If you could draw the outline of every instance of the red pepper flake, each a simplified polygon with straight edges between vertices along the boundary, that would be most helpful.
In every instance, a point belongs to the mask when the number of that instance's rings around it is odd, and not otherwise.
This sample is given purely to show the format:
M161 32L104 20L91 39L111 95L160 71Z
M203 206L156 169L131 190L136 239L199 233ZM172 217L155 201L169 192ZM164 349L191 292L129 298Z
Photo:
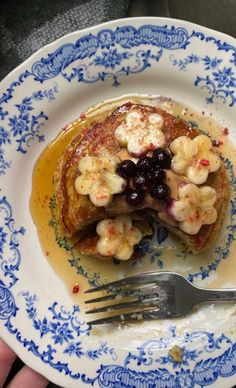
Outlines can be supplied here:
M151 150L155 150L156 146L155 148L155 145L152 143L149 144L149 149Z
M83 112L81 112L80 116L80 120L81 118L82 120L86 118L86 114Z
M49 252L47 250L46 255L47 256L49 256Z
M224 127L224 129L223 127L221 131L224 136L227 136L229 133L229 131L227 127Z
M108 230L108 235L109 239L112 239L116 237L117 233L116 228L112 225Z
M203 159L202 160L201 159L199 163L200 165L206 167L204 166L209 166L210 163L209 160Z
M224 144L223 141L214 140L213 139L212 144L214 147L219 147Z
M77 284L73 286L72 291L73 294L77 294L79 292L80 288L81 287Z

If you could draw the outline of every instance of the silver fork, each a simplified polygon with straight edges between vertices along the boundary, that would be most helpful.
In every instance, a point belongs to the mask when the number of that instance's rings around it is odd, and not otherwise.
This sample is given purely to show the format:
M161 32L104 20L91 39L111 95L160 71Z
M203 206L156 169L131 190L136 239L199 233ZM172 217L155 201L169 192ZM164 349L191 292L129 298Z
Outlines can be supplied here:
M199 303L208 302L232 301L236 299L236 289L205 289L193 286L185 277L177 273L167 272L149 272L116 281L85 291L86 295L96 292L105 291L106 295L84 301L86 304L93 303L93 304L113 300L115 303L110 304L86 311L87 314L107 313L119 312L118 314L104 317L88 322L90 325L127 322L142 320L159 319L173 318L183 316L191 312L192 308Z

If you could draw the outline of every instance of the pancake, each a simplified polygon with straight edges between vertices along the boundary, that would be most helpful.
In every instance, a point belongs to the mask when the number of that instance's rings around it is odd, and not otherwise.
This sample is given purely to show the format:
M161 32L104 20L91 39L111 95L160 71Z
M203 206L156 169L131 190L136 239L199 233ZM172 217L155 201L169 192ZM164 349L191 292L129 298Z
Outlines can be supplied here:
M108 111L103 115L95 112L92 119L84 117L82 125L80 121L73 124L78 129L76 135L64 152L54 176L54 182L57 207L57 215L62 234L68 237L78 236L75 246L80 253L103 259L110 259L110 256L102 257L97 250L97 243L99 238L96 232L96 224L103 219L110 219L122 214L129 214L133 217L135 209L127 204L124 193L115 195L111 203L104 207L97 207L90 200L88 196L79 194L75 188L75 180L80 174L78 167L80 160L86 156L101 157L110 154L124 159L131 158L117 140L115 136L115 130L125 119L127 113L133 110L140 112L145 116L155 113L162 115L164 123L162 131L165 136L166 143L165 148L167 148L173 140L181 136L186 136L193 140L200 132L188 122L157 107L129 102ZM190 252L197 253L211 246L220 229L229 200L230 192L227 173L222 163L220 168L217 172L209 174L208 178L205 184L215 189L217 196L215 207L217 211L217 220L212 224L202 226L197 234L189 235L180 229L177 222L170 218L166 204L162 201L157 201L148 194L145 195L145 200L138 209L143 220L139 226L143 232L143 237L151 234L150 223L144 219L150 216L169 229L173 234L177 235ZM178 175L167 169L166 182L170 188L170 198L176 198L179 185L186 181L186 177Z
M144 219L150 220L151 218L166 227L170 232L179 237L181 241L189 252L196 254L211 247L221 227L230 198L231 191L228 182L227 173L223 165L222 165L219 171L210 177L208 183L211 187L215 189L217 193L217 198L215 206L218 214L217 221L210 225L203 225L197 235L189 235L185 233L172 223L167 213L165 218L159 218L159 212L165 210L163 204L158 203L149 196L142 208L146 208L144 212L140 207L139 215ZM88 229L87 233L81 235L75 246L78 251L82 254L101 258L97 251L97 243L99 238L94 227ZM111 204L112 208L111 214L115 215L120 214L122 211L127 214L127 207L124 196L120 196L120 199L116 200ZM139 227L142 231L144 236L149 236L151 231L148 227L148 223L143 221L143 225L139 223ZM120 209L118 206L118 201L121 205Z
M87 156L100 156L108 154L116 155L121 151L121 147L116 139L114 135L115 130L122 122L128 112L135 109L145 114L158 113L162 115L164 119L164 127L163 131L166 137L166 145L176 138L184 135L193 138L199 133L188 123L172 115L161 109L145 105L127 103L117 108L101 122L92 124L94 125L87 127L86 119L83 124L83 129L72 141L65 151L59 163L58 168L54 176L55 192L58 210L58 218L62 229L62 233L69 237L93 223L107 217L107 213L104 207L99 208L93 205L87 196L80 195L76 192L74 184L76 178L79 174L78 168L78 164L82 157ZM130 212L134 209L127 210ZM111 212L108 213L111 217Z

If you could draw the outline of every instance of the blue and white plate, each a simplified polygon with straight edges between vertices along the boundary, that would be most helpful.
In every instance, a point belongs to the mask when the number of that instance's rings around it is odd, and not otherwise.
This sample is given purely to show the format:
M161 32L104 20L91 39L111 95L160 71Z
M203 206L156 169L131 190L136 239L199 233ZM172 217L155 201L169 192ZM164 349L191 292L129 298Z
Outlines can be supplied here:
M0 208L0 335L16 352L23 361L59 385L66 387L178 387L231 386L236 383L236 306L232 304L203 306L189 316L178 320L152 321L124 327L100 327L93 331L87 323L83 309L75 305L63 282L52 269L42 251L29 208L33 167L40 153L66 123L73 121L83 110L103 100L130 93L161 94L213 115L220 123L228 128L232 142L236 140L236 40L228 36L197 25L178 20L158 18L139 18L114 21L70 34L40 50L5 78L0 85L0 173L1 177ZM173 263L173 268L180 271L183 266L189 278L201 285L211 286L216 279L224 279L222 286L236 286L236 265L232 257L235 237L235 182L233 161L227 160L233 191L224 237L218 242L212 258L207 258L199 264L197 271L192 271L187 255L182 252ZM150 253L148 246L143 247L156 269L166 269L160 250L156 256ZM156 230L159 247L167 243L167 234L163 227ZM183 358L177 363L169 351L176 345L181 348ZM89 283L99 279L99 274L94 274Z

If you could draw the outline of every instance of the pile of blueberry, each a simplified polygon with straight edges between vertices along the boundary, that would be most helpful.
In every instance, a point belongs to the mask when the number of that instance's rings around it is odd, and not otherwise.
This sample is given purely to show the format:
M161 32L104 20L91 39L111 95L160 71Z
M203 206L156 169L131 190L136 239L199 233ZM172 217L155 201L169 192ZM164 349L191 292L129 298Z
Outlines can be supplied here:
M144 202L145 192L149 191L151 196L156 199L164 201L168 199L169 195L169 187L164 182L166 174L164 169L169 169L171 164L171 156L165 149L159 149L154 151L153 156L144 156L140 157L136 165L132 160L127 159L118 164L117 169L117 173L129 182L126 192L126 202L131 206L140 206Z

